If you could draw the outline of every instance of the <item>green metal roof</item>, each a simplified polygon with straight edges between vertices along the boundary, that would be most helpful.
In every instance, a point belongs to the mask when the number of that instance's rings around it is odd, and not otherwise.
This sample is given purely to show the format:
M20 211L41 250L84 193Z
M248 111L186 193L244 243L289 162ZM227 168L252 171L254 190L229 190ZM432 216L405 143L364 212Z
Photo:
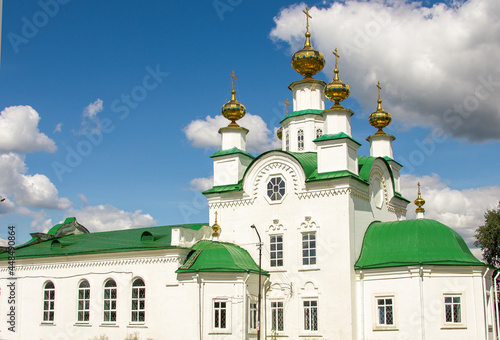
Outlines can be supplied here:
M311 182L325 180L337 179L346 178L351 178L360 181L365 184L368 184L368 182L362 179L357 175L349 171L345 170L336 171L318 174L316 169L315 172L310 176L306 179L306 182Z
M203 191L202 194L209 194L227 192L232 192L241 191L242 189L242 180L241 180L236 184L217 186L215 186L210 189Z
M389 222L373 222L366 231L360 256L355 265L356 269L378 268L417 265L469 265L482 266L486 265L473 256L462 237L452 229L441 223L434 220L424 219Z
M254 159L255 157L250 154L247 152L235 147L232 148L227 150L220 150L210 156L212 158L216 157L221 156L239 153Z
M231 243L208 241L200 241L192 247L193 251L188 257L184 265L177 270L177 273L202 272L249 272L258 273L259 269L249 253L244 249L236 245ZM268 275L266 271L262 271L262 275Z
M343 132L339 132L341 133L333 134L326 134L319 137L313 140L313 142L316 142L329 140L333 140L346 138L351 140L357 144L361 146L361 144L350 136Z
M15 250L16 259L62 256L86 254L103 253L171 248L171 229L174 227L180 227L198 230L209 223L200 224L190 224L128 229L122 230L81 234L73 234L61 237L54 238L37 243L21 246ZM153 240L141 240L144 232L152 234ZM8 259L8 252L0 253L0 261Z
M321 113L324 111L322 110L311 109L308 109L304 110L294 111L288 114L285 118L280 121L280 124L289 118L294 117L300 116L308 114L321 115Z

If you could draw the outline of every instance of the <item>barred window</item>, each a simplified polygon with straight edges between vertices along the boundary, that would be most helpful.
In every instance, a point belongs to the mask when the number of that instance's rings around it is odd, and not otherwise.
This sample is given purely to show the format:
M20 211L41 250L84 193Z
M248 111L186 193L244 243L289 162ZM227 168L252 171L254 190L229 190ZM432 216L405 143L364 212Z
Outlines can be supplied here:
M445 323L462 323L461 299L461 295L445 295L444 298L444 303L445 311L444 309L445 317Z
M283 301L274 301L276 302L271 302L271 327L272 331L284 331L284 312Z
M146 292L145 285L142 279L137 279L133 281L132 288L131 313L132 311L131 320L132 322L145 323L145 298Z
M303 265L315 265L316 263L316 233L314 232L307 232L302 234L302 251Z
M322 129L317 129L316 132L316 138L318 138L322 136L323 134Z
M286 149L284 150L289 151L290 147L290 141L289 134L287 131L285 139L286 145Z
M377 298L378 321L378 325L385 326L390 326L394 325L394 311L393 298L389 298L386 297L382 298Z
M43 321L46 322L54 322L55 304L55 288L54 283L50 281L45 284L44 288L43 311Z
M257 323L258 319L257 315L258 315L257 303L250 303L249 307L249 329L252 330L256 330L257 328Z
M299 130L298 131L298 150L300 151L304 150L304 133L302 129L301 129Z
M105 283L104 294L104 322L112 322L112 323L116 322L117 308L117 288L115 280L110 279Z
M226 324L227 322L227 302L225 301L216 301L218 300L214 301L214 328L217 329L224 329L228 326Z
M270 238L270 266L273 267L279 267L283 266L283 235L271 235Z
M271 201L278 201L282 199L285 194L285 182L283 178L281 177L274 177L269 180L269 181L267 185L267 194Z
M78 290L78 307L77 320L80 322L88 322L90 314L90 286L88 280L83 280L80 284Z
M318 329L318 304L317 300L309 300L307 301L303 301L304 315L304 330L313 331L317 331Z

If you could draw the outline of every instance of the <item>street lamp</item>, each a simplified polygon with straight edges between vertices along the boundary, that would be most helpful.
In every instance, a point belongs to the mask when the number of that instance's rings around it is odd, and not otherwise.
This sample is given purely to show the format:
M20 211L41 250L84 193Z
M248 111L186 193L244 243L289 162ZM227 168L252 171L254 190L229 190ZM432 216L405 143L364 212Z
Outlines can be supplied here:
M259 246L258 244L259 252L259 274L258 295L258 306L257 325L257 339L259 340L261 339L260 332L261 311L261 269L262 249L262 244L260 235L255 225L251 225L251 229L252 228L256 231L259 241Z

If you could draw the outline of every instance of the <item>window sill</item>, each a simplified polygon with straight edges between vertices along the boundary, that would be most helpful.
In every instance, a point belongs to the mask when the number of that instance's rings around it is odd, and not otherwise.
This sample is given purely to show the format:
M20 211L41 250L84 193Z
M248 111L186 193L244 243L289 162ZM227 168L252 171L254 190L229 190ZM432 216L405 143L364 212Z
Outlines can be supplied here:
M285 334L279 333L270 333L265 337L268 337L272 339L273 338L288 338L289 336Z
M41 324L39 325L44 326L55 326L57 325L53 322L41 322Z
M467 326L464 324L455 324L457 325L451 324L447 324L443 326L442 325L441 329L467 329Z
M399 328L395 326L385 326L379 325L381 326L377 326L373 327L373 331L399 331Z
M118 328L119 326L115 323L102 323L104 324L100 324L99 327L111 327Z
M315 265L313 266L301 266L298 270L299 272L306 271L318 271L321 269Z
M322 338L322 335L321 335L317 333L302 333L304 334L299 334L299 338L306 338L311 337L318 338Z
M230 330L211 330L213 331L209 332L209 335L226 334L232 334Z
M127 326L127 328L149 328L144 324L146 323L129 323Z
M286 272L287 270L282 267L272 267L270 268L276 268L274 269L273 269L265 270L270 273L279 272Z
M92 325L91 324L87 322L87 323L82 322L78 322L74 324L74 326L81 327L92 327Z

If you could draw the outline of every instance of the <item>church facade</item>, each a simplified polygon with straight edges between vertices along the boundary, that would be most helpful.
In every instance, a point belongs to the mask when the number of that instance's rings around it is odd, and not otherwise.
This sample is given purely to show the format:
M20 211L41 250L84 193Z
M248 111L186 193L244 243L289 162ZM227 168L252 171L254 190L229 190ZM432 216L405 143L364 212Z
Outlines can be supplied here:
M393 158L392 143L396 139L382 130L391 122L391 115L383 109L379 83L377 108L368 119L377 130L369 137L370 155L358 155L359 142L352 138L350 118L355 113L340 103L350 95L350 87L340 80L336 54L334 78L329 84L313 78L325 65L324 55L312 47L308 25L304 47L292 56L292 66L303 78L292 82L293 106L282 121L278 134L282 142L281 150L271 150L256 157L246 152L246 136L249 131L237 123L247 110L236 98L234 71L231 99L222 107L222 113L231 123L220 129L222 149L213 154L214 186L205 192L209 208L209 223L169 226L91 233L72 217L55 226L47 234L35 233L29 242L15 249L16 265L13 277L7 270L8 252L0 253L0 339L124 339L135 335L141 339L256 339L259 330L263 339L496 339L498 334L496 288L492 276L494 271L473 256L461 236L447 226L424 217L424 201L418 189L416 220L405 220L409 201L401 195L400 172L402 166ZM10 331L7 313L12 305L16 312L15 332ZM9 305L8 285L15 280L16 302ZM259 237L262 251L262 271L259 270ZM259 285L262 297L259 323ZM325 97L334 104L325 109Z

